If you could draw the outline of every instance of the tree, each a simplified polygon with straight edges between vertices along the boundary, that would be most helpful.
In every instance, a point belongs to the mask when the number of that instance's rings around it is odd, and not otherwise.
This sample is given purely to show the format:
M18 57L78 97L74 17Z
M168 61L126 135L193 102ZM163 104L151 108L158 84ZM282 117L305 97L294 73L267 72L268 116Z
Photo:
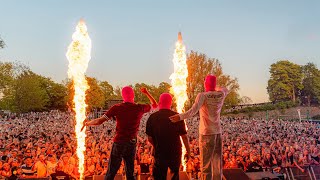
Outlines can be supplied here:
M17 62L0 62L0 109L4 109L8 110L15 111L15 89L16 81L17 77L21 75L24 71L25 72L29 71L29 67L28 67L21 63Z
M223 74L222 69L221 67L220 69L221 73L220 76L217 76L218 86L221 87L226 87L229 91L229 93L224 102L224 104L223 109L232 107L241 103L241 98L238 92L240 87L236 78L233 78L229 75ZM219 74L218 72L217 74Z
M246 96L243 96L241 99L241 104L252 104L252 102L253 102L251 98Z
M49 101L49 98L47 93L45 89L41 87L42 85L39 76L34 73L31 71L26 71L20 75L17 79L15 83L14 90L14 103L15 109L17 112L21 112L40 111L45 110L47 105Z
M156 89L157 88L153 85L148 85L144 83L136 83L133 87L135 95L135 102L140 103L146 104L150 103L149 99L142 93L141 93L140 89L143 87L147 88L150 93L153 97L155 97Z
M103 108L105 104L105 98L104 93L100 87L97 79L96 78L86 77L88 84L91 87L87 90L86 95L86 101L88 104L88 109L91 110L96 109Z
M66 109L67 97L67 88L62 84L57 83L53 81L49 78L39 76L42 88L45 90L49 98L49 101L47 105L47 110L52 109L57 109L64 110Z
M87 108L90 112L91 111L95 109L103 108L104 106L104 96L103 92L98 83L98 80L95 78L90 77L86 77L87 83L88 81L89 88L86 92L86 102L88 106ZM67 105L69 108L73 108L74 106L73 100L74 96L74 85L72 81L67 81L66 84L68 94L66 100L67 98Z
M98 83L98 80L95 78L90 77L86 77L87 82L89 86L89 88L86 92L86 102L88 111L91 111L95 109L103 108L104 106L104 94ZM68 81L66 86L68 90L67 101L67 105L68 107L73 109L74 105L73 101L74 95L74 85L72 81Z
M308 63L302 67L303 76L303 80L302 85L303 83L303 88L301 94L301 100L303 104L306 104L310 106L311 103L318 104L320 104L320 73L319 69L317 69L316 65L312 63Z
M160 95L163 93L169 93L171 87L169 83L165 82L160 82L158 86L145 84L146 83L136 83L133 87L135 94L135 101L138 103L142 103L149 104L150 102L150 100L145 95L141 93L140 89L143 87L147 88L150 93L155 99L158 103ZM174 108L174 103L173 106Z
M1 38L0 36L0 49L4 48L5 47L5 43L4 42Z
M275 63L271 65L270 70L270 74L271 76L268 82L268 86L267 89L269 96L270 100L273 102L282 101L286 101L290 100L294 102L296 102L296 97L300 95L300 91L301 91L303 87L302 82L302 70L301 66L298 65L291 62L287 60L283 60Z
M99 86L102 91L104 95L104 105L107 105L107 102L115 98L115 95L113 87L106 81L103 81L99 83Z
M121 90L121 89L118 85L114 90L114 97L111 99L117 100L121 100L122 99Z
M154 95L154 97L158 103L159 99L159 98L162 93L170 93L170 91L171 85L169 83L165 82L161 82L155 90ZM175 104L174 100L173 103L172 101L173 105L175 105L174 102Z
M188 101L185 109L189 109L195 101L197 94L204 91L204 81L205 77L209 74L213 74L217 77L218 85L219 86L227 87L230 92L225 101L225 106L231 106L236 105L240 102L240 98L238 93L239 85L237 79L223 73L221 64L217 59L213 58L209 58L204 54L192 51L187 56L188 74L187 81L187 85Z
M4 89L5 88L13 82L14 78L14 65L13 63L5 62L0 62L0 89Z
M30 70L29 67L28 67L21 63L17 62L0 62L0 90L6 88L8 88L8 86L12 85L12 84L17 77L23 72L29 71Z

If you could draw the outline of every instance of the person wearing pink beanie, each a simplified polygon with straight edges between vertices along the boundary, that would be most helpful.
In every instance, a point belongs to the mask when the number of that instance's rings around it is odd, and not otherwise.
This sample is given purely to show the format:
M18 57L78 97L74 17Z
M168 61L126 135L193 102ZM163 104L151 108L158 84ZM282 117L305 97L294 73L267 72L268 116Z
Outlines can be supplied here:
M199 140L201 168L202 179L206 179L211 180L211 179L218 180L222 179L222 132L220 119L220 115L223 104L228 92L227 88L218 88L216 76L212 75L207 75L204 82L205 91L198 94L193 105L189 110L184 113L175 115L170 117L172 122L177 122L192 117L199 112L200 119L199 128Z

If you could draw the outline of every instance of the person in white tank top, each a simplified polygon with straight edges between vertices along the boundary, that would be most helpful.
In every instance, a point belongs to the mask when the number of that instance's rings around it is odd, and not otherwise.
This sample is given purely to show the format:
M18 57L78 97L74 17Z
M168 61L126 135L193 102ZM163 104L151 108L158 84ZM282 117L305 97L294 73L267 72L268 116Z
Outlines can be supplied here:
M220 88L216 87L216 76L212 75L207 75L204 84L206 92L199 93L197 96L193 105L189 110L184 113L172 116L170 118L172 122L176 122L193 117L195 115L199 112L200 119L199 128L199 139L201 171L201 179L213 179L215 180L222 179L222 132L221 128L220 115L223 104L228 92L227 88Z

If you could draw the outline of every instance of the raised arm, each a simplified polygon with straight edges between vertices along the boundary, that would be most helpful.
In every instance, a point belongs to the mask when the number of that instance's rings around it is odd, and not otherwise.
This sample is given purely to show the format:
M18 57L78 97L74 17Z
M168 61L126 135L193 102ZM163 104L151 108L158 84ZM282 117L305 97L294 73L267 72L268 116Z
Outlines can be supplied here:
M224 93L225 95L225 96L229 94L229 90L225 87L216 87L216 91L220 91Z
M173 116L170 117L170 120L173 122L177 122L191 117L195 115L199 110L203 104L205 98L204 95L200 93L201 94L198 94L195 100L195 102L191 108L186 112L181 114L177 114Z
M145 87L143 87L140 89L142 93L146 95L150 101L151 104L153 108L157 108L158 105L155 99L154 98L148 91Z

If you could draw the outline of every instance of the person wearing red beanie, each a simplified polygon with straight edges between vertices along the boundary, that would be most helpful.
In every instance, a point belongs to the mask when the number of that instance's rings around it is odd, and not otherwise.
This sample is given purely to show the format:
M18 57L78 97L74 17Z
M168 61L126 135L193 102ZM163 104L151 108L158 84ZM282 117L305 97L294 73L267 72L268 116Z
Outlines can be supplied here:
M181 162L182 150L182 145L180 140L180 136L181 137L186 148L187 154L190 154L190 149L188 141L187 133L184 121L181 121L177 123L172 123L169 118L171 116L177 114L177 113L171 110L172 100L172 96L168 93L162 93L159 99L159 111L151 114L147 121L146 126L146 133L148 136L148 141L153 145L154 149L154 154L155 162L154 166L153 173L155 180L166 180L168 168L170 168L170 171L173 175L171 179L174 180L179 180L179 170Z

